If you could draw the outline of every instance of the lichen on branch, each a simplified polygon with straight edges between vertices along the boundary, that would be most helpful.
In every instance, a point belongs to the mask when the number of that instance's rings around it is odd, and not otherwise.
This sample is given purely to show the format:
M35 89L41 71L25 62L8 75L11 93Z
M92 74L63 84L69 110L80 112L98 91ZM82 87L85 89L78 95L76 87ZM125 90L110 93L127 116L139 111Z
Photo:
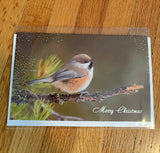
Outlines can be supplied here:
M114 89L109 91L102 91L93 93L89 93L81 95L80 93L71 95L64 94L60 94L56 93L48 95L37 95L28 90L23 90L17 95L12 96L12 102L23 103L29 102L33 102L38 99L43 99L45 103L46 102L53 103L57 103L61 104L67 102L90 102L94 101L101 102L105 99L111 97L120 95L124 95L133 94L137 92L144 87L142 86L144 85L137 85L133 84L135 85L131 85Z

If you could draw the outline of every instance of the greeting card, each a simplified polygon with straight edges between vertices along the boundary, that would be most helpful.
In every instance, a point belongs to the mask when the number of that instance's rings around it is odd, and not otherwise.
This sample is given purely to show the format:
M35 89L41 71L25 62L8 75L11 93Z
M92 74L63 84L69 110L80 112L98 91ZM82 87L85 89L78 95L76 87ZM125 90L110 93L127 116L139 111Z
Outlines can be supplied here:
M153 94L152 83L151 48L150 47L150 37L141 35L113 35L91 34L42 33L17 32L14 36L12 62L8 116L7 126L94 126L117 127L143 127L154 128Z

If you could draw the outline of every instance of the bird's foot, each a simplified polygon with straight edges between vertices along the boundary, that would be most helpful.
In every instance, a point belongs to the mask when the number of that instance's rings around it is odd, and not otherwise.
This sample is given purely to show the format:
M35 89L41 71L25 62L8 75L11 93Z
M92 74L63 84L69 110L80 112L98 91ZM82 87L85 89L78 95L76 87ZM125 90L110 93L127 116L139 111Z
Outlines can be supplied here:
M82 96L87 95L89 95L89 92L87 91L83 91L81 92L80 93L80 98L82 98Z
M67 97L71 96L71 94L67 93Z

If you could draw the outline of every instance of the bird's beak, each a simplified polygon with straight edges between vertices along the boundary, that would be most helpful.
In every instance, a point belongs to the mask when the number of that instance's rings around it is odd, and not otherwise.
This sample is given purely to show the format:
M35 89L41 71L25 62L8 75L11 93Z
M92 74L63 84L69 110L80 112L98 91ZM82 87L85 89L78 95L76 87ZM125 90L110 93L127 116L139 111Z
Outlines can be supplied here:
M95 60L93 59L91 61L93 64Z

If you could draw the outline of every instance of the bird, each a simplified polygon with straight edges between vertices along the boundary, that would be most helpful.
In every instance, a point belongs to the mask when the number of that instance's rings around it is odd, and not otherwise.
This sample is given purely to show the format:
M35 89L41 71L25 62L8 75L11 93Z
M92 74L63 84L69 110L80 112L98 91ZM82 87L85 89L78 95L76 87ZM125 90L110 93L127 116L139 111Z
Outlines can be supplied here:
M42 82L43 83L50 83L55 87L61 91L63 91L67 93L67 94L82 93L83 93L86 88L88 87L92 80L93 76L94 67L93 64L93 60L89 55L85 54L79 54L77 55L76 55L69 60L69 62L56 72L51 75L48 77L40 79L38 79L26 82L26 85L28 85Z

